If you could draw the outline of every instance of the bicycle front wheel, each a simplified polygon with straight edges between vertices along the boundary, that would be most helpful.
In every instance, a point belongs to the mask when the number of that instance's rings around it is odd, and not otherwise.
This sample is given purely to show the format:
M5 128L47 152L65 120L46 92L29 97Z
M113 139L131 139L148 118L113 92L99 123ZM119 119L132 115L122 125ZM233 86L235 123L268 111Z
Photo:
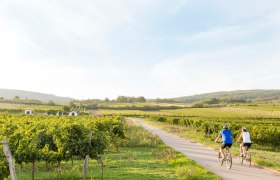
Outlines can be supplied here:
M240 156L239 160L240 158L240 164L243 164L244 158L245 155L241 156Z
M231 154L227 154L226 159L226 165L227 169L231 169L232 165L232 158Z
M219 151L218 156L218 161L219 165L221 165L222 167L223 163L223 159L221 153Z

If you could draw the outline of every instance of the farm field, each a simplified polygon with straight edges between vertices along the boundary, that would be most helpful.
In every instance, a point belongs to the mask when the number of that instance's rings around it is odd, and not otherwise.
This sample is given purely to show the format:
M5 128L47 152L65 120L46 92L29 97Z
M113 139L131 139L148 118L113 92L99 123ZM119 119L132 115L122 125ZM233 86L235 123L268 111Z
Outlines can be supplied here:
M61 111L62 110L62 106L58 105L53 106L43 105L30 105L22 104L4 103L0 103L0 112L4 113L17 114L23 114L25 109L31 109L36 113L41 114L45 113L49 110L57 111Z
M256 110L274 111L279 111L280 113L280 105L278 104L238 104L240 105L235 105L232 107L242 108Z
M228 124L233 132L233 137L235 142L241 127L245 126L249 129L253 143L253 162L258 165L265 166L280 171L279 157L280 115L275 111L262 111L250 109L229 107L221 108L187 108L173 109L163 109L156 111L128 110L114 110L106 109L92 110L92 114L97 117L88 116L70 117L64 116L60 117L54 116L32 115L34 116L0 114L1 127L1 137L8 137L12 144L11 149L15 154L18 170L23 179L30 176L30 172L32 160L22 149L18 149L16 143L18 139L25 138L22 134L36 133L30 138L25 139L25 143L40 142L39 146L35 144L28 146L28 144L22 144L22 147L34 149L33 150L36 169L35 174L35 179L39 177L45 176L49 179L60 177L80 177L83 164L83 160L80 157L85 155L88 150L74 150L76 146L71 147L63 144L75 143L78 139L72 141L65 141L66 137L71 136L75 137L79 131L74 131L74 127L80 129L85 142L88 142L88 134L90 130L96 133L101 133L99 139L95 139L103 149L99 154L93 154L94 157L103 157L105 165L109 163L116 164L111 166L105 166L104 177L111 178L122 179L123 174L117 174L120 170L115 167L119 165L127 170L127 177L138 179L136 172L145 173L154 175L166 168L171 169L158 174L164 175L160 178L173 179L179 178L176 172L182 170L176 170L175 166L170 165L170 161L163 163L155 159L154 151L161 149L163 145L152 147L140 146L140 150L134 148L121 145L118 151L111 151L113 147L117 147L121 140L121 136L125 137L129 136L124 128L125 125L122 117L135 117L144 119L148 122L164 130L201 143L214 148L219 146L212 142L224 124ZM87 171L90 177L100 177L99 166L94 159L92 163L89 168L95 169ZM114 157L128 155L133 155L134 169L134 174L125 160L121 159L114 159ZM146 156L153 165L148 166L154 168L147 172L145 169L147 166L141 164ZM46 169L46 162L53 165L60 163L60 168L54 168L50 171ZM236 155L238 154L238 143L235 143L231 151ZM50 141L49 137L59 137L66 136L54 141ZM69 152L79 152L76 154L65 154L67 147ZM55 145L61 149L59 154L54 145L58 142L62 143ZM147 152L147 154L138 156L139 151ZM50 108L51 106L42 106L38 107L34 106L34 108ZM59 127L62 131L60 132L56 131L54 127ZM75 166L72 166L69 160L73 159ZM23 169L19 168L19 164L24 164ZM62 132L66 130L69 132L62 135ZM81 142L81 146L87 145ZM71 171L64 170L71 169Z
M229 109L217 108L188 108L184 109L161 110L157 112L145 111L131 111L127 110L121 111L114 111L113 114L147 119L151 123L156 123L157 126L162 125L165 131L176 133L182 136L207 145L212 147L217 148L217 144L213 144L214 139L218 134L224 124L228 124L233 132L233 136L235 143L233 151L236 155L238 152L238 144L236 141L242 127L247 127L251 134L251 138L253 142L252 151L255 156L253 160L256 164L272 168L280 171L280 128L280 115L277 113L270 113L271 111L264 113L263 111L242 109L241 111Z
M32 175L31 170L34 169L34 179L80 179L83 166L83 157L88 153L92 158L89 164L87 178L101 178L100 166L95 159L103 158L104 165L104 179L175 179L188 177L210 179L219 179L219 177L197 165L194 161L188 159L183 155L164 145L158 138L139 127L131 126L133 125L126 126L121 118L109 117L96 118L90 117L70 117L36 116L13 115L2 114L0 119L2 124L1 129L1 139L5 137L9 139L10 148L15 159L16 165L17 175L19 179L31 179ZM2 179L8 174L6 162L1 159L0 164L2 170L1 175ZM88 144L88 134L89 130L93 130L92 145ZM125 140L121 137L125 135ZM88 146L93 149L86 148ZM0 148L2 156L2 149Z

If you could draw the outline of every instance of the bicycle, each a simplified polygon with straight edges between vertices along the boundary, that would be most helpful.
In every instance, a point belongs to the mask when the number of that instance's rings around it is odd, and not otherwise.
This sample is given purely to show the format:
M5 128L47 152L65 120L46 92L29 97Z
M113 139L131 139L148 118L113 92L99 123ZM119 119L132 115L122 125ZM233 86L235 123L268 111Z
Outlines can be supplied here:
M222 155L220 151L218 154L218 162L220 165L221 166L222 166L224 161L226 161L226 165L227 169L231 169L232 165L232 156L229 149L231 148L227 147L226 146L225 158L222 158Z
M243 163L245 160L245 164L249 167L251 166L251 154L249 150L249 147L247 146L243 146L243 154L241 158L240 159L241 164L243 164Z

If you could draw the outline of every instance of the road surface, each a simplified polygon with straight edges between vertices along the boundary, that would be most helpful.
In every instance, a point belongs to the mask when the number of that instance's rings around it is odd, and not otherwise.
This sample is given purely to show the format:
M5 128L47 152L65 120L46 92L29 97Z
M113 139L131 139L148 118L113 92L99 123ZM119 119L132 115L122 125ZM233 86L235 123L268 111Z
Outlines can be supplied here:
M217 161L217 151L213 150L213 149L203 145L189 141L176 135L166 132L160 129L146 123L140 120L134 121L139 124L144 128L154 134L160 137L164 143L187 156L188 158L192 159L202 166L212 171L221 177L226 180L251 180L249 179L256 180L280 180L280 174L271 172L254 166L249 167L240 164L238 158L233 158L233 164L230 170L226 169L225 165L220 166Z

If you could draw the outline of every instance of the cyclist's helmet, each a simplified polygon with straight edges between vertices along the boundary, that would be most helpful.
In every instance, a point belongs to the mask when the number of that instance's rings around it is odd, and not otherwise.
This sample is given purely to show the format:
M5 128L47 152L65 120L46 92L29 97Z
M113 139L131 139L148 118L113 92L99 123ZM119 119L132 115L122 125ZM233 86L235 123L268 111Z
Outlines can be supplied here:
M223 128L224 129L228 129L228 125L224 125Z
M246 131L247 130L246 127L242 127L242 131Z

